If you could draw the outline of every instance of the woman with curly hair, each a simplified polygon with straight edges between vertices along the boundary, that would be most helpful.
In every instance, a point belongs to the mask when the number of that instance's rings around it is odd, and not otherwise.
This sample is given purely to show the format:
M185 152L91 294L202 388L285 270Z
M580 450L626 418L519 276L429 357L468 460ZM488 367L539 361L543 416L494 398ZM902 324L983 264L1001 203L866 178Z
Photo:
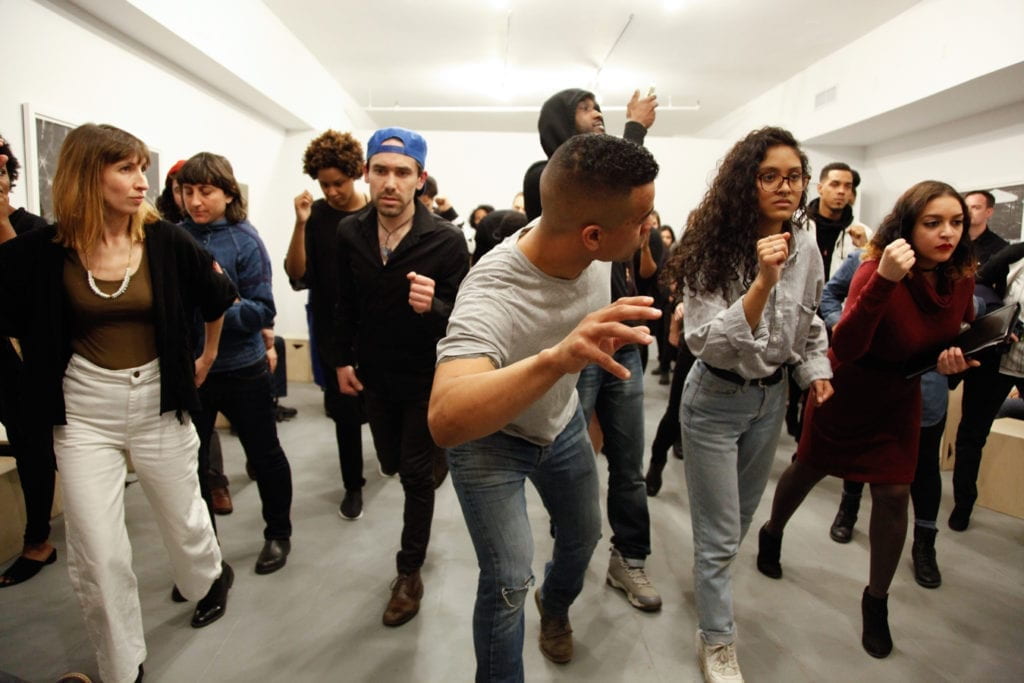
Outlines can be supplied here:
M310 142L303 156L303 172L319 183L325 198L314 200L311 192L303 191L294 200L296 220L285 262L285 269L294 290L309 289L307 313L310 329L312 362L319 383L324 389L324 408L335 424L339 461L345 492L339 510L342 519L355 520L362 516L363 465L361 425L363 420L360 398L340 394L331 351L334 346L334 312L337 301L337 226L342 219L365 208L367 204L366 196L355 188L355 181L363 175L364 162L362 146L351 134L328 130Z
M870 580L862 595L863 647L872 657L885 658L893 648L887 617L887 593L899 561L906 535L908 497L917 464L922 408L920 379L906 379L905 365L934 350L939 374L958 374L979 363L966 360L958 347L935 352L955 339L963 322L973 319L974 259L969 239L963 239L970 224L966 203L951 185L926 180L911 187L897 201L868 246L850 287L848 303L834 331L829 356L835 375L837 398L825 406L808 401L796 459L781 477L773 500L771 517L759 534L758 570L773 578L781 578L780 550L785 525L813 487L827 474L871 484Z
M668 264L668 277L683 298L685 342L697 359L687 376L683 391L680 417L694 544L694 582L699 625L696 640L699 665L707 681L742 681L736 657L730 567L767 484L785 409L787 371L793 372L800 387L810 389L812 401L821 404L832 395L824 324L815 314L823 284L823 269L813 233L792 217L804 209L809 176L808 161L790 132L770 126L750 133L729 151L701 204L691 214L679 247Z

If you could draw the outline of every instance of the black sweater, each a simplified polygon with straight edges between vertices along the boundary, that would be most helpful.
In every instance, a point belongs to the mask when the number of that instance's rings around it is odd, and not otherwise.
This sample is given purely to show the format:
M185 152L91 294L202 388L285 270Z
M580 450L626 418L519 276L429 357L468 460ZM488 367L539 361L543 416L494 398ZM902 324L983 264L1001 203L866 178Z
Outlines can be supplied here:
M26 388L27 400L43 408L50 423L56 425L66 424L63 390L63 377L70 355L70 308L63 282L63 268L69 250L54 242L56 227L49 227L28 232L0 246L0 334L22 339L25 370L31 381ZM182 412L199 410L199 401L194 382L194 358L190 338L190 327L194 312L197 308L205 321L212 321L221 316L237 296L234 286L227 278L214 272L212 259L183 229L162 220L145 226L146 252L153 288L153 314L161 375L161 412L175 411L181 419Z
M382 264L377 229L377 212L372 206L343 220L339 225L337 247L339 291L335 330L334 367L358 364L358 376L368 389L390 400L424 400L429 396L436 360L436 344L444 336L459 284L468 272L469 256L465 240L461 232L416 201L413 224L386 264ZM410 284L406 276L411 271L435 279L435 294L431 310L421 316L408 303Z

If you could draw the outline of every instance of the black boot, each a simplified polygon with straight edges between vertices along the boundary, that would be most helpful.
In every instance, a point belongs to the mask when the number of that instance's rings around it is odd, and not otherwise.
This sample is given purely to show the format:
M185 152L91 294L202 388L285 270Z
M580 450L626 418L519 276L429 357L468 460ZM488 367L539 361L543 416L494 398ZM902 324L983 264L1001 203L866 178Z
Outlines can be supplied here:
M660 458L653 454L645 477L646 492L649 497L653 497L658 494L662 486L663 480L662 475L667 462L667 455L663 454Z
M948 520L948 525L951 530L962 532L968 528L973 507L973 505L956 504Z
M860 503L860 495L853 496L844 492L836 516L830 529L830 537L837 543L848 543L852 540L853 529L856 522Z
M782 537L776 537L767 530L765 525L759 530L759 549L757 557L757 568L763 574L771 578L781 579L783 574L780 561Z
M915 578L918 584L926 588L938 588L941 584L941 575L936 560L935 541L937 530L933 528L928 528L915 524L914 531L914 539L912 547L912 555Z
M866 587L862 597L862 617L863 623L862 644L865 650L872 656L878 658L885 658L891 653L893 645L888 624L887 596L883 598L877 598L869 594Z

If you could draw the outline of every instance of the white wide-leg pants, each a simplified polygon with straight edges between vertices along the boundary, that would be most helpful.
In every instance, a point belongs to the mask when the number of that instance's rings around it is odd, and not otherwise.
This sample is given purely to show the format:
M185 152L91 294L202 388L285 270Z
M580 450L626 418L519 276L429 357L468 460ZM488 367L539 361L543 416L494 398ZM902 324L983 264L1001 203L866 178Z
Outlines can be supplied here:
M201 599L221 572L221 553L206 506L201 497L197 473L198 436L190 421L181 425L173 412L160 414L160 376L158 359L136 368L112 372L73 354L64 378L67 425L54 427L54 444L63 497L69 575L84 613L86 628L96 650L100 674L105 683L133 682L146 653L137 581L132 569L132 551L124 518L125 454L129 454L143 490L155 514L170 561L173 578L181 593L191 600Z

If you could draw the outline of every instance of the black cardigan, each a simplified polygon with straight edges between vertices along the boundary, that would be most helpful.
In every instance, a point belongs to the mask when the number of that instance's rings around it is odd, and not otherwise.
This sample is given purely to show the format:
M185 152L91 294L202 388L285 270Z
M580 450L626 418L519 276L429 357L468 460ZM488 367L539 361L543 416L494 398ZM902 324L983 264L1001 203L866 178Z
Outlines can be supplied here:
M52 425L66 424L62 379L70 356L70 307L63 283L63 270L68 249L54 242L56 227L50 227L31 231L0 245L0 334L18 338L21 342L26 374L31 381L26 384L26 400L43 409ZM199 410L198 396L194 383L194 355L190 338L190 327L197 308L205 321L217 320L238 295L229 279L213 271L212 258L182 229L163 220L145 226L146 250L153 288L153 315L161 376L161 413L175 411L181 420L183 411Z

